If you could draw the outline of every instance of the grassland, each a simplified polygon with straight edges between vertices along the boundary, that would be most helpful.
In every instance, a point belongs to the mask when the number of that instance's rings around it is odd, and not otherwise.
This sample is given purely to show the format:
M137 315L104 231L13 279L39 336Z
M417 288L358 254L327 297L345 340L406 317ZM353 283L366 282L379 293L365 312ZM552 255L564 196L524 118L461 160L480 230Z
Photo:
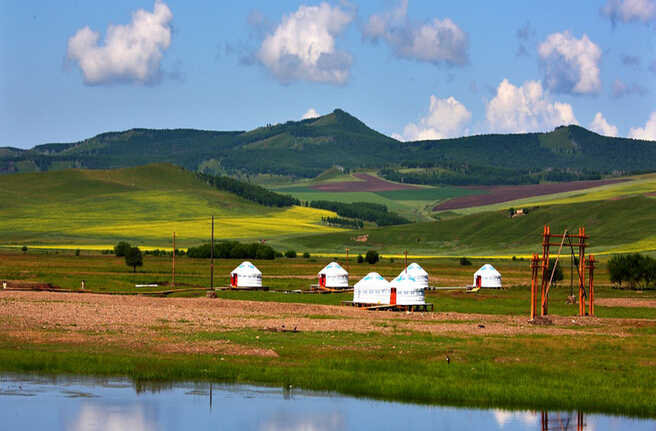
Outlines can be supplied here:
M550 296L550 314L556 325L540 326L528 325L530 270L525 260L494 260L494 265L503 273L505 289L467 293L460 291L428 291L426 300L435 304L435 312L407 314L375 312L336 306L343 300L351 299L352 293L320 295L267 292L218 292L220 299L111 297L107 295L0 292L0 370L6 371L130 376L135 379L177 380L186 379L255 382L278 386L333 391L351 395L422 403L508 408L574 410L656 417L653 359L656 355L656 291L635 292L611 289L603 263L597 271L596 299L630 300L646 306L596 306L597 317L577 317L578 306L565 304L569 286L554 287ZM13 282L49 282L75 291L83 277L90 291L144 292L147 288L135 288L133 284L170 279L171 259L148 257L139 273L131 274L121 258L93 253L71 254L14 251L0 255L0 272ZM328 259L285 259L254 262L263 271L265 283L279 289L308 288ZM469 282L480 261L463 268L455 259L429 259L420 261L435 285L461 285ZM209 286L209 261L177 258L175 279L181 282L179 296L189 295L182 283ZM374 269L388 278L399 273L404 262L386 260L375 265L349 263L352 281ZM216 286L223 284L239 261L215 261ZM284 325L299 332L283 332ZM204 297L205 290L193 294Z
M38 244L43 243L111 246L121 239L135 243L162 247L171 245L173 231L177 234L179 248L194 245L209 239L211 232L211 215L215 216L215 238L250 240L303 233L331 232L337 230L320 224L321 217L335 215L330 212L301 207L287 209L267 208L210 187L197 180L193 174L173 165L163 164L131 169L104 171L68 170L44 173L0 176L0 191L3 201L0 211L0 234L5 244L18 243Z

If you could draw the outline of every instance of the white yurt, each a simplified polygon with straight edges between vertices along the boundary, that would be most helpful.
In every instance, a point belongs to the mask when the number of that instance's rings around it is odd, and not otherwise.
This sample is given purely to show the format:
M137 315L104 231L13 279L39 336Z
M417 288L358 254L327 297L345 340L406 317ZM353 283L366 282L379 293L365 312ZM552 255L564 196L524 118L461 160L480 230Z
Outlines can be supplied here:
M501 279L501 275L493 266L489 264L484 264L474 275L474 286L482 288L502 288Z
M339 264L335 262L330 263L318 273L319 279L319 286L323 287L334 288L348 288L348 272L342 268Z
M390 282L391 296L392 300L389 302L398 305L410 305L425 304L425 287L411 276L404 272Z
M245 261L231 272L231 286L236 287L262 287L262 274L250 261Z
M353 302L367 304L390 304L390 291L389 282L376 272L372 272L368 274L354 285L354 297Z
M428 287L428 274L419 264L415 263L411 263L407 268L402 271L399 275L406 274L406 273L412 277L426 288Z

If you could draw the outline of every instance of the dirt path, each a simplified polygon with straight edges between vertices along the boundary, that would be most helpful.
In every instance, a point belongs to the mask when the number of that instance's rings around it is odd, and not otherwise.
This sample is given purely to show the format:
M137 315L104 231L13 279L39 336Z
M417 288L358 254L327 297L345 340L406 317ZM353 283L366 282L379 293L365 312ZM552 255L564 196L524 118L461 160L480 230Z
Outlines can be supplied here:
M629 328L642 325L656 326L656 320L608 319L549 316L555 325L529 325L527 316L505 316L434 312L428 313L416 313L374 312L350 307L262 302L199 298L157 298L72 293L0 291L0 339L31 343L56 343L98 345L113 345L124 348L145 349L163 352L233 354L267 356L276 356L276 351L235 345L226 340L208 340L191 336L196 333L231 331L247 328L274 331L337 331L397 333L401 331L425 331L430 333L463 336L471 335L572 334L583 331L626 337Z

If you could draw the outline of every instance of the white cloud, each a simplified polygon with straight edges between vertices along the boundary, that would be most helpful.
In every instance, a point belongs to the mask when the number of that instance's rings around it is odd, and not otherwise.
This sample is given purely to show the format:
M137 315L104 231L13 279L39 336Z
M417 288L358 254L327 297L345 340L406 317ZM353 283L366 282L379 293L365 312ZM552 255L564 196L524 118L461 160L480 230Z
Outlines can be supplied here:
M629 138L645 140L649 140L656 141L656 111L653 111L650 116L644 128L630 128L628 136Z
M355 18L355 10L344 11L338 7L333 8L325 2L317 6L302 6L294 13L284 16L280 24L264 38L260 49L256 54L257 60L267 68L274 78L285 84L298 80L341 85L347 84L352 59L351 55L336 48L336 37L342 34Z
M312 118L316 118L321 116L316 112L316 111L314 108L310 108L301 118L302 120Z
M602 51L600 47L594 43L584 34L581 39L575 39L568 30L562 33L556 33L549 35L545 41L538 46L539 61L545 75L545 81L548 88L557 93L590 94L595 95L600 93L601 85L599 64L601 60Z
M375 43L382 39L389 44L397 57L429 62L436 64L443 62L458 65L465 65L469 61L467 51L469 44L468 35L447 17L443 20L435 19L422 23L411 21L407 16L408 0L401 0L397 8L392 10L372 15L363 27L363 37Z
M615 125L610 125L607 121L603 116L601 112L598 112L595 116L593 121L591 122L589 126L592 131L605 136L616 137L618 136L618 129Z
M656 17L656 1L652 0L608 0L606 4L601 7L600 11L601 15L608 17L614 25L617 20L627 23L636 22L641 22L645 24L653 22Z
M566 103L551 102L548 93L543 90L542 85L539 81L528 81L519 87L509 83L505 78L499 86L495 97L486 104L486 115L490 132L507 133L520 133L544 131L560 125L579 124L573 113L572 106Z
M160 0L155 0L153 13L140 9L132 13L132 22L127 25L109 25L103 45L99 44L100 33L92 31L88 26L78 30L68 41L66 62L77 62L82 72L84 84L91 85L122 83L155 84L161 79L160 65L164 52L171 44L171 22L173 15L169 7Z
M395 139L403 141L413 141L442 139L462 136L469 133L467 127L471 120L472 112L467 110L465 106L452 97L445 99L437 99L433 94L430 99L430 105L428 114L424 117L420 117L418 124L409 123L405 128L402 136L397 134L392 135Z

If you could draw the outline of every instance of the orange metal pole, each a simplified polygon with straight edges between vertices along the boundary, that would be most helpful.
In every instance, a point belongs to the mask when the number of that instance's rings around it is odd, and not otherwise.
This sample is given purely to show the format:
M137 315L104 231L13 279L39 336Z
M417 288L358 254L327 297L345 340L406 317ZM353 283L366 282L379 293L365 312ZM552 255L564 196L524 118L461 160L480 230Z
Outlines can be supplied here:
M539 272L542 262L538 254L534 253L532 261L532 273L531 296L531 318L534 319L537 315L538 307L537 303L538 299L538 290Z
M548 270L549 256L550 230L550 226L545 226L543 233L543 252L542 273L541 296L541 315L544 316L548 314L548 300L546 296L547 292L547 286L548 280L547 274Z
M579 315L585 315L585 300L584 296L585 292L584 286L585 274L585 230L581 227L579 230L579 275L580 273L579 282Z
M589 314L594 317L594 275L593 277L596 262L593 255L590 255L589 264Z

